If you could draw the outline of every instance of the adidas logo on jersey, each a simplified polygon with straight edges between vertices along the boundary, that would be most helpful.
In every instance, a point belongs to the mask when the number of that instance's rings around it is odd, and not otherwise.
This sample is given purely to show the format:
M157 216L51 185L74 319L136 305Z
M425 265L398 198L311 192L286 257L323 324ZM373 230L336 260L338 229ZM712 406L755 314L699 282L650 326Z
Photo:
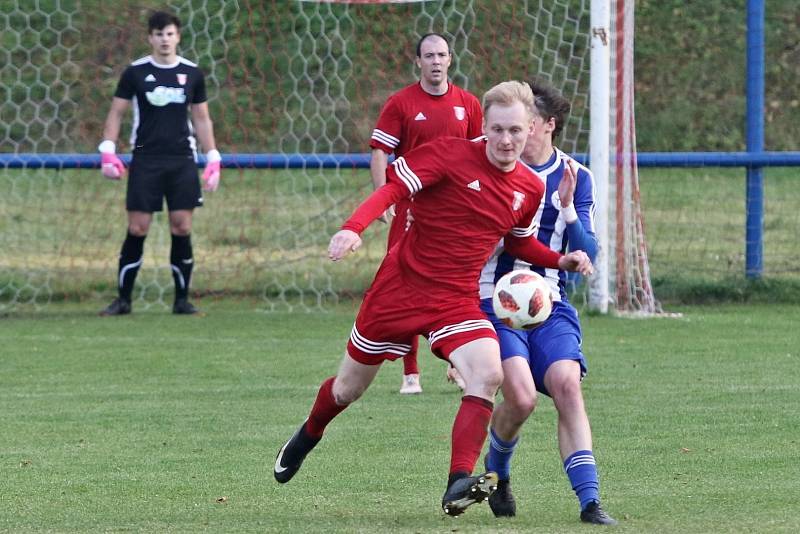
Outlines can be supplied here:
M416 121L427 120L426 116L421 112L419 112L416 116L414 120Z
M148 74L144 81L147 82L155 82L156 80L156 79L152 74Z
M477 191L481 191L480 183L477 179L467 184L467 187L473 190Z

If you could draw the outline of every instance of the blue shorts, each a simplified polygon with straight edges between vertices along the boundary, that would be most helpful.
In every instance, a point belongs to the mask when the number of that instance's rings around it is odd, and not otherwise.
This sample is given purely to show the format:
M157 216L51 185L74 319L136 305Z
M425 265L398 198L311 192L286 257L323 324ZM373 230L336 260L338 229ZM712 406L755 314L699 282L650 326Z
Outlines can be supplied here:
M502 360L520 356L527 360L538 392L550 396L544 385L544 376L550 365L559 360L573 360L579 362L581 369L581 378L588 372L586 360L581 350L582 334L577 312L570 304L562 302L554 302L550 317L539 327L529 330L516 330L508 327L497 319L492 308L492 298L481 300L481 308L493 324L498 335Z

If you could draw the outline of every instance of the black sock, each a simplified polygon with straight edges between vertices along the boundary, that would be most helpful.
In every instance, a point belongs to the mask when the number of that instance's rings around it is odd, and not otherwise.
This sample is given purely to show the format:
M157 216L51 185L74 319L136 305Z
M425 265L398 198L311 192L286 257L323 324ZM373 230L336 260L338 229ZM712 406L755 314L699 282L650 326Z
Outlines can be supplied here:
M172 272L175 285L175 300L187 298L193 266L193 254L190 235L182 236L172 234L171 250L170 259Z
M120 298L130 302L135 280L142 263L144 242L147 236L136 236L128 232L125 240L122 246L119 258L118 275L118 292Z

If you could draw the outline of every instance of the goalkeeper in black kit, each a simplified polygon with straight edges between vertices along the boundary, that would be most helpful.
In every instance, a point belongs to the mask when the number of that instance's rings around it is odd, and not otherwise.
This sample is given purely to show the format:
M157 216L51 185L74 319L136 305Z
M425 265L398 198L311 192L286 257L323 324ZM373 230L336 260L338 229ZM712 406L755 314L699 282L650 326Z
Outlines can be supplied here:
M216 191L220 180L221 156L216 147L211 119L209 115L204 75L195 64L177 55L177 47L180 41L180 20L172 14L159 11L152 14L148 21L148 41L152 48L151 54L132 62L121 75L105 124L102 143L98 147L101 154L102 172L105 177L116 180L126 173L125 166L115 153L122 117L133 103L134 121L131 137L132 158L129 171L126 200L128 216L128 231L120 252L117 282L119 296L100 313L105 316L125 315L131 312L132 292L137 274L142 264L144 244L154 213L162 210L164 198L167 203L171 236L170 262L175 286L174 314L194 314L199 311L187 300L194 262L191 240L193 210L203 204L197 164L197 139L206 153L207 164L202 176L203 190Z

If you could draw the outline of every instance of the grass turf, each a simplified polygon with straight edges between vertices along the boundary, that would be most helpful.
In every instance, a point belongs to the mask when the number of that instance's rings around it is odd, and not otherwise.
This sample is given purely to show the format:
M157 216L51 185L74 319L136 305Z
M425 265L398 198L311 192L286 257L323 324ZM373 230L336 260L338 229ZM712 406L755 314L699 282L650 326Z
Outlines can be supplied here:
M56 304L41 312L0 317L0 477L3 481L0 531L301 532L587 532L578 521L577 502L562 471L555 441L555 411L545 398L525 428L512 473L520 514L512 520L496 520L484 504L453 521L439 510L449 456L449 431L460 395L444 378L444 364L422 351L423 395L399 396L401 365L387 364L365 397L338 417L295 479L282 487L271 475L275 452L307 414L322 379L335 373L356 308L348 304L324 314L261 313L248 301L204 301L205 317L174 317L160 310L141 311L125 318L99 318L94 315L103 303ZM798 387L795 371L799 358L793 306L731 305L682 308L683 318L637 320L584 316L584 345L591 370L583 386L593 430L605 508L621 522L620 532L682 532L796 531L800 522L792 511L799 500Z

